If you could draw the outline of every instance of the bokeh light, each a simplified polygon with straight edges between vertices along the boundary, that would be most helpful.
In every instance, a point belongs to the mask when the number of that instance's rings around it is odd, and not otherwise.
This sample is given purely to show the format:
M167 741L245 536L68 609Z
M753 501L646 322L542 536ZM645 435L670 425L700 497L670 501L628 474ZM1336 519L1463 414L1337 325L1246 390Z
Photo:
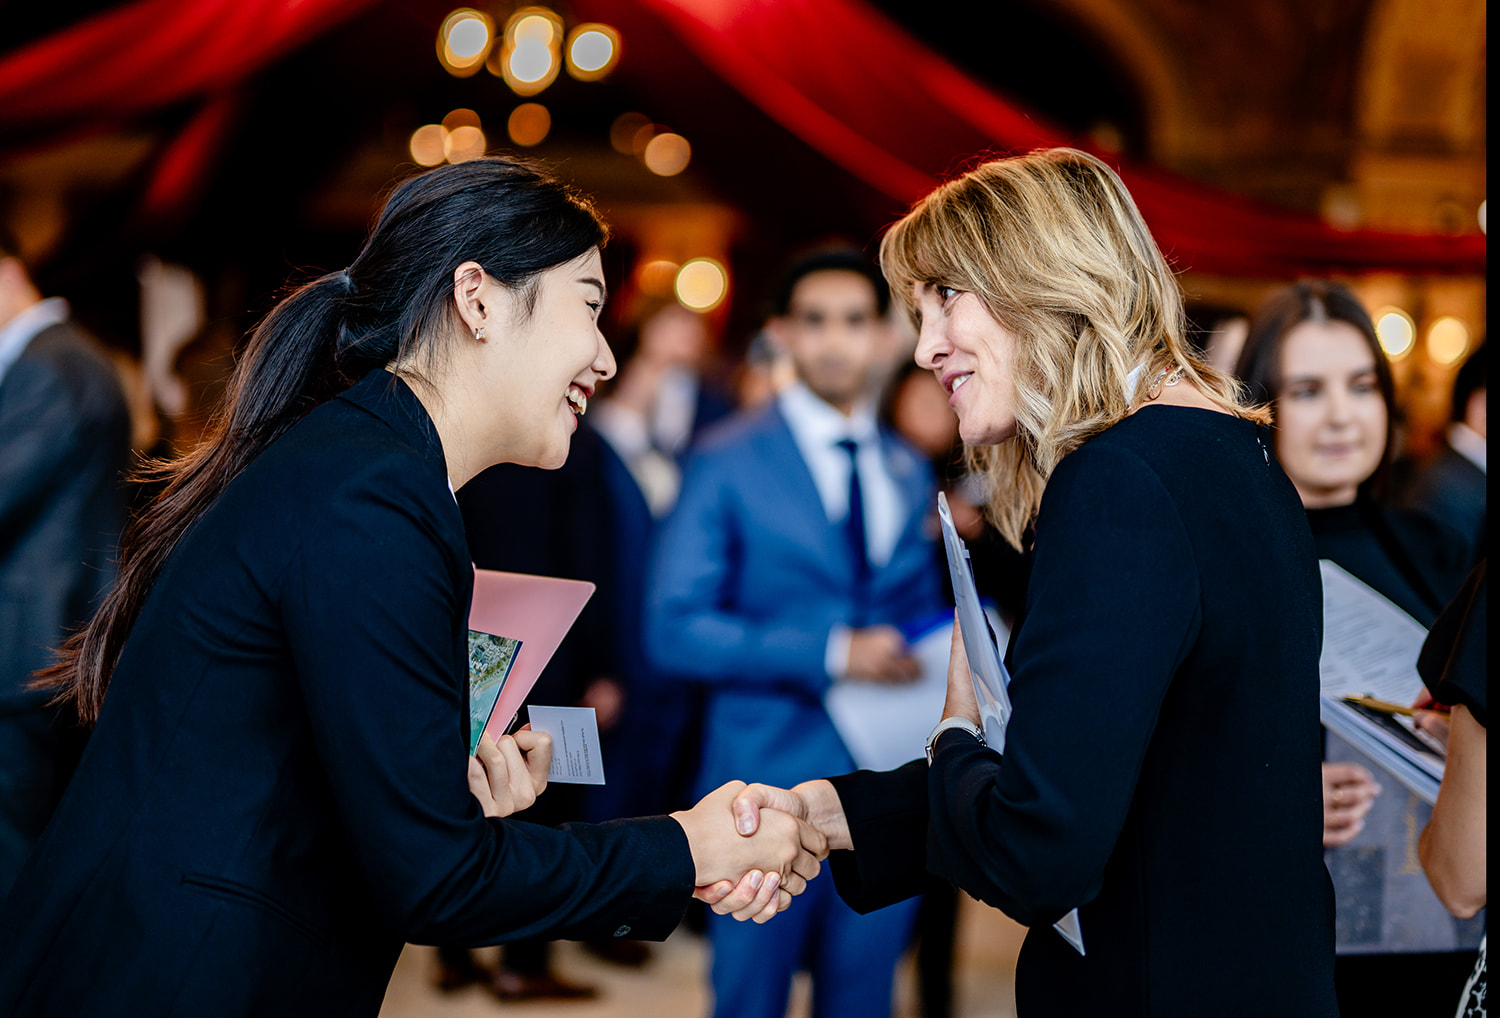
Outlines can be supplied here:
M508 120L508 132L511 139L515 144L526 147L534 146L542 142L550 131L551 123L550 113L545 106L537 103L523 103L513 110Z
M672 294L679 269L678 263L665 259L653 259L643 263L637 271L637 285L642 294L653 297L664 297Z
M446 134L444 145L444 155L450 163L459 163L483 156L486 150L487 142L482 130L473 126L462 126Z
M691 158L691 146L685 138L677 134L668 132L655 135L645 146L642 156L646 166L652 172L661 176L672 176L680 173L687 168Z
M1482 233L1487 234L1487 199L1481 201L1477 211L1477 221Z
M482 124L479 116L474 110L466 108L456 108L445 115L441 122L443 128L449 132L465 126L481 128Z
M610 133L611 146L618 152L625 155L638 154L633 144L635 136L644 128L650 128L652 121L643 114L634 111L621 114L612 122Z
M460 8L450 13L445 19L439 31L437 42L438 57L443 66L453 75L463 78L476 73L489 51L493 37L493 24L488 15L470 8Z
M587 81L596 80L606 75L617 63L619 50L619 35L612 27L597 23L588 23L576 27L570 35L566 48L568 72L576 79Z
M1402 309L1394 307L1388 307L1378 310L1375 316L1376 333L1382 347L1392 359L1400 359L1410 352L1415 340L1415 325L1410 315Z
M414 161L423 166L434 166L445 161L445 142L447 131L439 124L426 124L416 129L411 136L409 144L410 153Z
M633 155L642 156L649 142L661 131L666 131L659 125L648 122L639 128L631 137L630 150Z
M1470 335L1468 328L1462 320L1451 316L1444 316L1435 320L1428 328L1425 344L1428 355L1433 361L1441 365L1450 365L1462 358L1469 349Z
M726 271L720 263L710 258L696 258L687 262L678 270L675 281L675 293L680 303L691 310L705 312L717 307L727 295L728 279Z
M562 18L546 7L525 7L515 12L507 22L503 44L499 47L498 62L494 53L487 65L490 70L502 77L517 94L528 96L541 92L556 78L561 62L558 52L563 32Z

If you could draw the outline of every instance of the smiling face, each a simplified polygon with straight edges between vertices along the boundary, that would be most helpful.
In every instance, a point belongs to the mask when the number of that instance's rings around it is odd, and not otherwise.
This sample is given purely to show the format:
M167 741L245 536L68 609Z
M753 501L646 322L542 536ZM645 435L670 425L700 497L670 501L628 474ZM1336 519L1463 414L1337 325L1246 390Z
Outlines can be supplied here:
M939 284L914 283L919 339L915 354L917 363L935 374L959 420L959 435L968 446L998 444L1016 435L1014 380L1016 337L996 320L974 293Z
M1381 461L1388 433L1388 411L1379 386L1373 349L1360 331L1346 321L1306 321L1290 330L1282 341L1280 382L1276 399L1276 451L1284 469L1309 509L1353 503L1358 486L1374 474Z
M847 414L866 390L882 348L884 326L874 285L862 273L841 269L813 271L798 280L792 292L786 316L779 321L779 334L799 378L821 399Z
M520 294L492 302L498 320L486 330L484 373L499 427L502 461L555 469L565 461L579 415L583 414L598 382L613 375L617 364L597 323L606 297L600 252L594 248L578 258L546 270L537 277L534 307L528 316Z

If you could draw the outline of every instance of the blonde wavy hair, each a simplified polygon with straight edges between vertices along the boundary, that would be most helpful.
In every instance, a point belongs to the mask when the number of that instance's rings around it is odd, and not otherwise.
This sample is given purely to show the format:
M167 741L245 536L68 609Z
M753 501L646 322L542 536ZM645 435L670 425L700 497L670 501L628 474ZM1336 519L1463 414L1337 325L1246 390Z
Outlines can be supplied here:
M1176 369L1226 412L1264 422L1266 413L1246 406L1238 381L1208 365L1186 341L1181 291L1121 179L1102 161L1076 149L1054 148L987 162L930 192L885 234L880 247L880 268L915 319L915 288L934 283L974 293L997 322L1015 336L1014 378L1016 437L994 446L970 446L965 452L970 468L987 481L986 513L1002 535L1018 549L1039 505L1047 479L1062 457L1160 393L1159 373ZM1143 366L1133 395L1127 394L1127 377L1136 366Z

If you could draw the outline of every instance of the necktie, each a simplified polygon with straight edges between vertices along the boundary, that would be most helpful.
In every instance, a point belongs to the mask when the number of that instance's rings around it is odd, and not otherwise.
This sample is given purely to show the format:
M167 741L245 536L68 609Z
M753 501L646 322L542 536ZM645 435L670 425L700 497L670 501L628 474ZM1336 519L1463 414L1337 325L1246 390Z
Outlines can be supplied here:
M845 533L855 567L857 586L862 587L868 582L870 574L862 492L857 460L858 443L851 439L844 439L836 444L850 457L850 472L848 506L848 514L845 521Z

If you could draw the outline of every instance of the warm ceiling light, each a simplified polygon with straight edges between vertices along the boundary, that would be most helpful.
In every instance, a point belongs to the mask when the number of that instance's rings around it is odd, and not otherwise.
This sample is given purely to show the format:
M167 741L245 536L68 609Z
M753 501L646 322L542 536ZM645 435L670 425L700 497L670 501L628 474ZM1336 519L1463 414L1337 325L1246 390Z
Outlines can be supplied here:
M438 35L437 46L439 60L448 71L455 76L466 77L476 72L488 53L493 36L493 24L488 15L473 9L463 8L451 12L444 21Z
M511 75L518 81L527 85L533 85L545 78L554 70L554 57L549 47L533 40L527 40L516 44L511 50L506 65Z
M532 7L516 12L507 26L507 34L511 41L517 44L534 42L546 47L553 47L561 36L561 22L557 15L549 9Z
M646 145L642 156L646 166L652 172L661 176L673 176L685 170L691 160L691 147L687 140L680 135L671 132L654 135Z
M601 78L611 70L617 61L619 49L619 35L611 26L595 23L577 26L570 35L566 48L568 71L577 80L591 81Z
M627 112L618 116L612 123L610 131L611 146L618 152L625 155L639 154L632 144L636 134L645 128L650 128L652 121L639 112ZM643 143L641 150L645 149Z
M448 133L445 139L444 154L449 162L457 163L474 159L484 155L487 145L485 136L479 128L471 126L462 126Z
M1443 316L1434 321L1428 328L1425 344L1428 355L1434 362L1445 366L1457 362L1468 351L1470 338L1469 330L1462 320L1451 316Z
M449 131L468 126L478 128L482 127L479 115L473 109L463 108L456 108L448 113L441 122L442 126Z
M439 124L426 124L416 129L411 136L409 144L410 153L414 161L423 166L434 166L445 161L445 139L448 132Z
M685 263L677 273L675 283L675 292L680 303L691 310L705 312L717 307L727 294L727 273L721 264L711 258L696 258Z
M1377 336L1382 347L1392 359L1399 359L1407 354L1413 346L1415 335L1415 326L1411 316L1399 308L1387 307L1378 311L1375 317Z
M513 110L508 120L508 132L511 139L517 145L528 147L535 146L545 139L550 130L551 122L550 114L546 107L537 103L523 103Z

